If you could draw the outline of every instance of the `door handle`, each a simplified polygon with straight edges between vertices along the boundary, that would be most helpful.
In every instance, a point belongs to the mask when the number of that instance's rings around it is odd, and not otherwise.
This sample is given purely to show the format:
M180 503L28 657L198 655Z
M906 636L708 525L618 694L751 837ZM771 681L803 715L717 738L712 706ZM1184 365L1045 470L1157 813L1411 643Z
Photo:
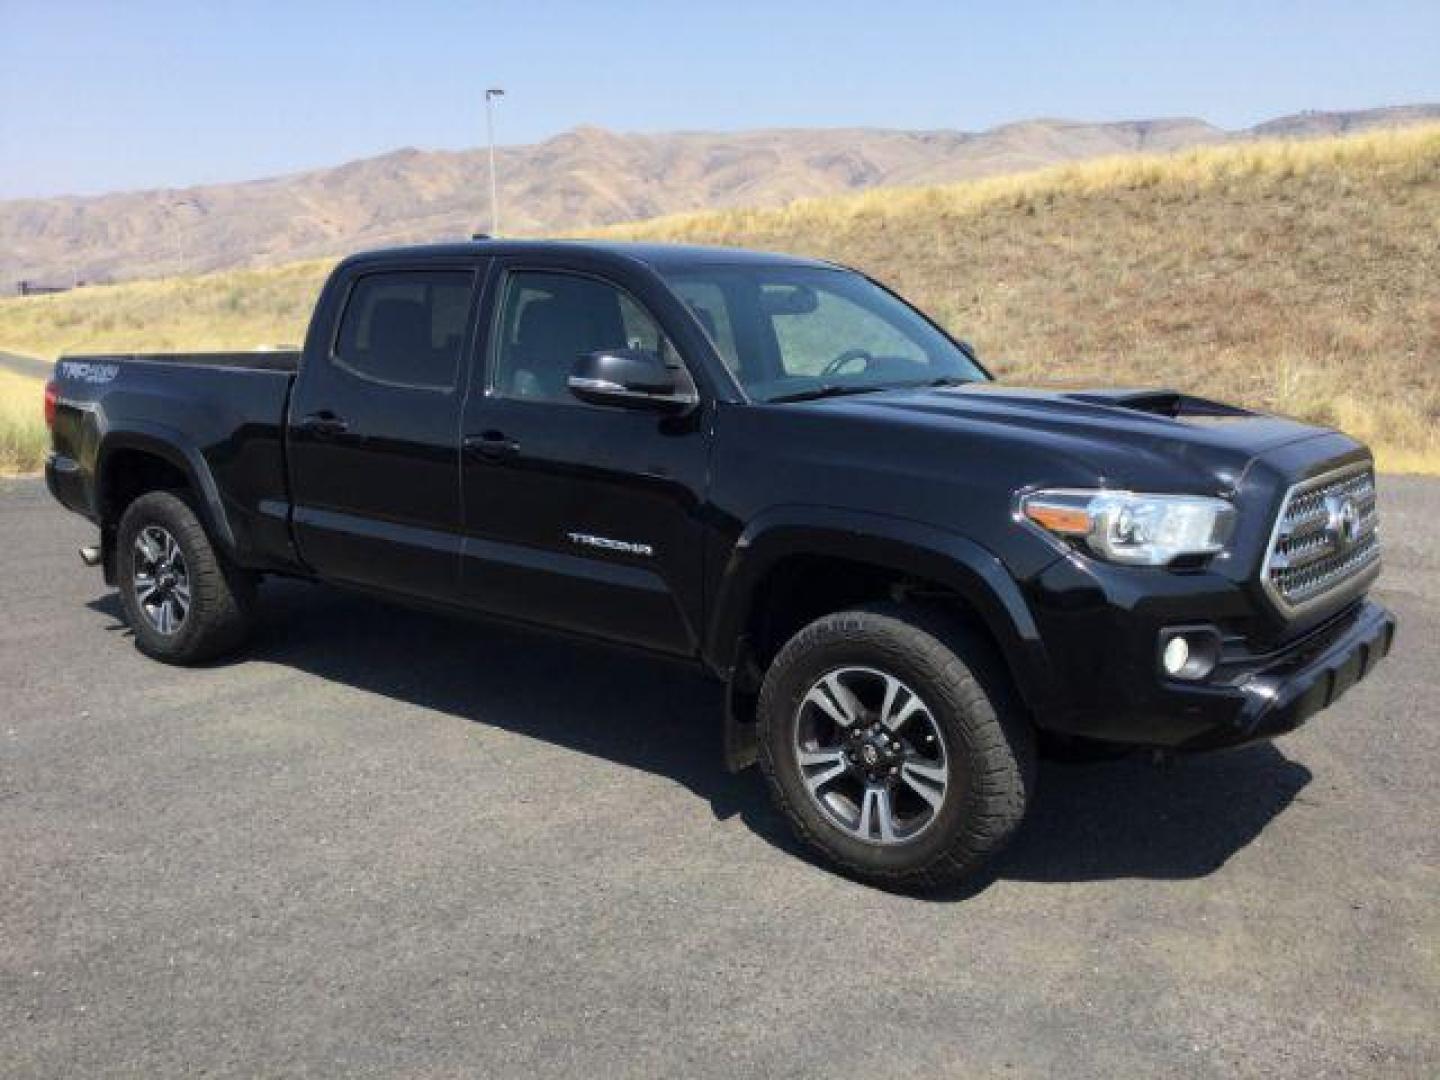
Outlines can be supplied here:
M348 431L348 423L343 419L337 416L332 412L327 410L310 414L300 419L295 425L300 430L314 435L318 438L328 438L343 434Z
M490 430L478 435L467 435L462 440L462 448L467 456L476 456L489 461L496 461L517 456L520 450L519 442L509 438L499 431Z

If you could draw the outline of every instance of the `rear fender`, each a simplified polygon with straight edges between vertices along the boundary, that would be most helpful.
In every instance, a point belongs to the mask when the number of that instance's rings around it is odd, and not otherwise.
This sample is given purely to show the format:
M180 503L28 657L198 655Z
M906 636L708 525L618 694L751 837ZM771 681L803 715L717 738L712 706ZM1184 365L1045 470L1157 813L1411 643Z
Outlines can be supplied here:
M212 540L231 558L238 557L235 535L211 470L200 450L189 444L178 430L150 422L128 424L124 431L105 432L99 440L94 469L95 480L94 507L97 520L101 520L116 479L111 473L110 463L115 459L116 451L131 450L150 454L171 464L185 476L198 504L196 508Z

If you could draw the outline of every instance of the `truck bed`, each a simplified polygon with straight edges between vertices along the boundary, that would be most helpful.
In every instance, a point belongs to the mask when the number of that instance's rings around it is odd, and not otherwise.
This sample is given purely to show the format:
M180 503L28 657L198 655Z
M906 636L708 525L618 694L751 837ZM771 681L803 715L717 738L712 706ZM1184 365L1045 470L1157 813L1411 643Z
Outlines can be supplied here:
M206 516L229 555L244 566L284 567L290 557L288 514L289 497L284 458L284 423L289 394L300 368L300 353L293 350L67 355L57 360L52 388L55 398L52 465L47 471L54 494L66 506L98 521L107 496L98 462L103 453L154 453L157 446L173 448L165 459L205 502ZM113 475L124 475L123 457L109 459L123 462Z

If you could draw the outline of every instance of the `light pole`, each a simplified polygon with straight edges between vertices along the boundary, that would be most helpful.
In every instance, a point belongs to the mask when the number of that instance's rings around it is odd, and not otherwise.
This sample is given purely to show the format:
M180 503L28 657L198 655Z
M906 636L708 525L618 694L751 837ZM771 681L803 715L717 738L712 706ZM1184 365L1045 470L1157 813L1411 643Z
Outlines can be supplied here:
M175 228L177 253L179 266L177 273L183 274L188 267L190 259L190 247L184 223L179 212L185 210L192 210L199 216L203 216L203 208L197 198L193 196L175 197L170 203L172 210L176 212L177 223Z
M489 87L485 92L486 117L489 154L490 203L491 215L491 236L499 236L499 219L493 113L493 99L504 96L505 90L499 87Z

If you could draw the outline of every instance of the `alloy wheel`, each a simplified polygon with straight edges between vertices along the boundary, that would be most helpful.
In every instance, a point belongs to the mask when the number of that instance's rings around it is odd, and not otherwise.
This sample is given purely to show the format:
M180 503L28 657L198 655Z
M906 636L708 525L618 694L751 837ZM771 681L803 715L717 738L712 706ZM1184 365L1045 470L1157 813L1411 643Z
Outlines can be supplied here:
M144 618L158 632L167 636L177 633L183 625L191 607L191 589L187 565L178 542L163 526L147 525L137 534L134 545L132 579L136 601Z
M940 728L927 703L909 686L892 674L868 667L853 666L833 669L816 680L801 700L794 718L794 748L802 782L812 801L831 823L855 839L880 846L911 842L934 823L943 804L951 776Z

